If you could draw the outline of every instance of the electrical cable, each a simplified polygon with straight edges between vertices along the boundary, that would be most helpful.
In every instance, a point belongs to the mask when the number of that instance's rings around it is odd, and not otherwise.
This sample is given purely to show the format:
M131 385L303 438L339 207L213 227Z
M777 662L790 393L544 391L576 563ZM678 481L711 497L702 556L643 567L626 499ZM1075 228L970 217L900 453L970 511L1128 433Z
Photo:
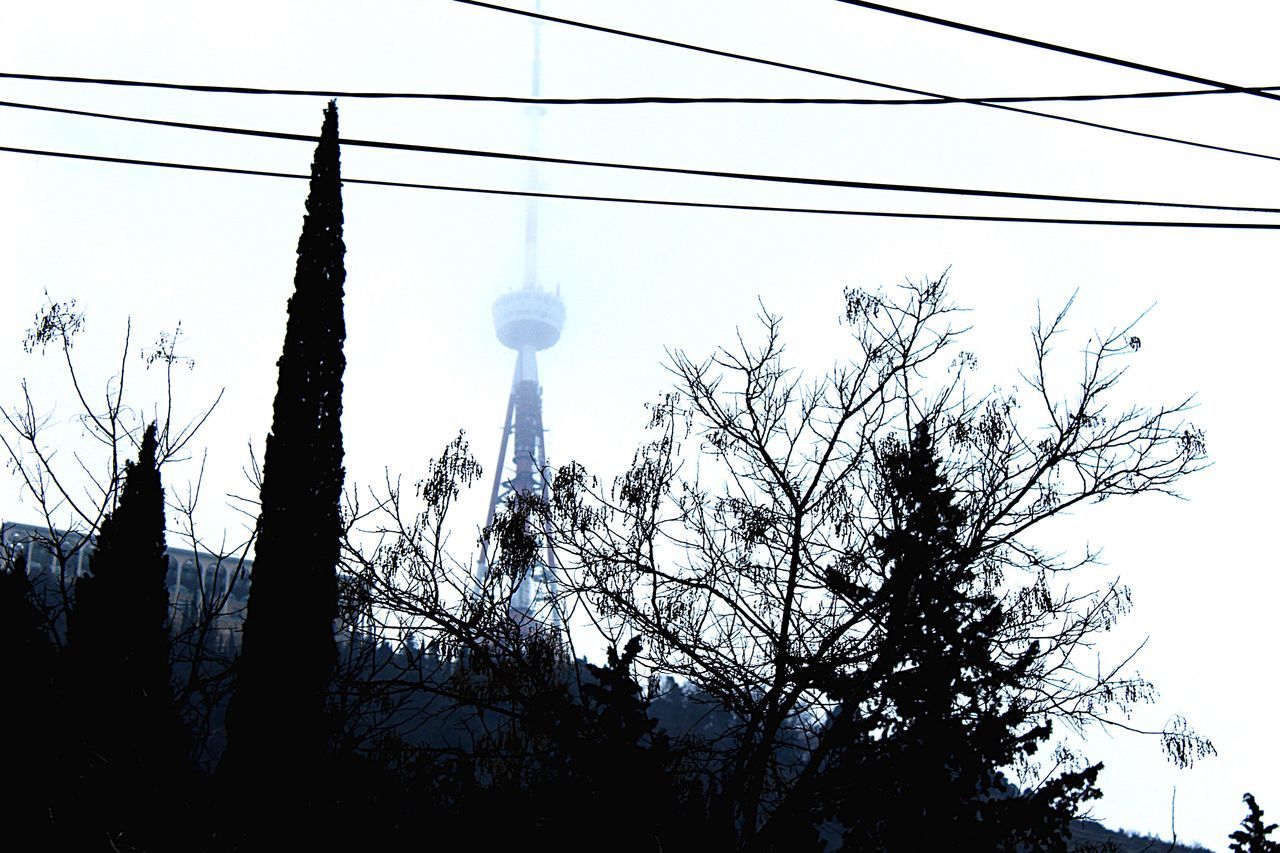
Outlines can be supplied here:
M490 3L482 0L452 0L459 3L588 30L771 67L913 94L925 97L965 103L1019 114L1028 115L1120 134L1209 150L1271 160L1278 157L1250 151L1189 140L1029 109L1008 103L968 100L919 89L836 73L778 61L657 37ZM1249 93L1261 90L1241 90Z
M1272 100L1280 100L1280 95L1261 89L1250 88L1137 62L998 31L863 0L835 0L837 2L988 37L1143 72L1213 87L1226 92L1251 95Z
M762 212L931 220L1009 223L1235 230L1280 230L1279 223L1083 219L988 215L952 214L794 207L603 196L485 188L372 179L342 178L342 183L478 194L658 206ZM215 173L307 180L311 177L306 174L181 163L6 146L0 146L0 152L99 162Z
M1140 206L1260 213L1280 213L1280 208L1253 206L1157 201L1102 197L904 184L725 171L612 162L461 148L349 138L340 138L341 145L379 149L506 160L748 181L866 190L1074 203ZM14 108L181 129L293 141L317 142L320 137L313 135L175 121L5 101L0 101L0 108Z
M181 83L10 72L0 72L0 78L48 82L146 88L211 93L363 99L410 99L550 105L738 104L913 106L985 102L992 103L1078 102L1137 99L1159 99L1191 96L1232 94L1219 88L1118 93L976 97L963 98L937 97L889 99L861 98L775 97L728 97L635 96L619 97L570 98L531 97L475 94L298 89ZM1280 91L1280 86L1255 87L1257 91Z

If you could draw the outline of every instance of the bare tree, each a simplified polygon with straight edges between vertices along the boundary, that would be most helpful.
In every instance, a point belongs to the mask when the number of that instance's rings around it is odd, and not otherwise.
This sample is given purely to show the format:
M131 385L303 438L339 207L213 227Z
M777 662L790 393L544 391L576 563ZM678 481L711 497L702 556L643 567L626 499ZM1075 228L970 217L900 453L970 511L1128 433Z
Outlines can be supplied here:
M495 719L517 715L521 700L545 688L558 659L561 676L569 676L570 639L544 631L530 631L510 618L511 599L538 556L519 508L504 516L495 530L487 532L494 555L490 571L478 582L464 548L450 548L450 512L463 490L478 481L483 473L461 432L429 465L410 490L389 476L381 489L367 491L368 506L361 503L359 490L348 491L345 504L346 531L341 589L344 633L339 671L353 701L340 705L343 718L362 718L363 740L375 739L396 725L406 726L405 715L412 706L420 717L410 728L430 724L439 715L452 717L467 740L495 738ZM398 653L387 657L371 639L392 641ZM423 691L444 701L423 701Z
M52 390L23 381L18 405L0 407L0 441L30 517L9 521L31 523L19 532L15 524L7 525L6 551L30 553L32 579L47 633L59 647L65 642L66 613L73 602L74 581L89 568L88 556L103 520L118 505L126 461L137 455L146 423L158 423L157 465L166 469L191 459L194 440L221 400L221 393L189 417L178 399L182 374L195 368L195 361L181 352L182 326L160 335L153 344L135 350L131 326L126 325L114 371L100 390L94 390L77 346L87 323L75 300L45 299L22 343L27 354L56 358L61 364L60 376L75 403L70 413L56 419L49 399ZM210 739L229 681L229 665L234 655L243 589L247 582L247 542L205 541L196 524L204 471L203 458L193 482L167 491L171 546L192 551L194 567L182 567L182 583L170 603L176 700L192 730L200 757L207 762ZM157 396L150 404L137 403L138 385L151 387ZM138 361L145 372L160 371L143 381L134 377Z
M27 381L22 381L22 401L16 406L0 406L0 417L7 428L0 436L12 469L36 511L49 528L94 530L118 497L124 462L138 451L145 424L155 420L159 426L158 465L183 459L194 437L217 406L222 393L194 417L182 422L175 421L175 371L180 367L194 368L194 360L180 354L181 324L171 333L161 334L154 345L137 353L147 369L158 364L163 368L163 396L150 414L132 405L125 395L132 343L132 327L126 326L117 369L101 393L101 399L83 383L83 371L72 353L77 339L85 326L84 313L76 309L76 300L58 301L48 297L22 342L26 353L46 355L51 348L65 366L64 374L79 408L70 418L101 451L91 457L79 451L61 455L48 436L53 427L52 416L44 414Z
M521 776L546 743L519 734L529 708L557 680L582 690L571 636L551 655L508 617L511 596L550 544L556 553L559 615L579 630L589 623L645 677L679 676L719 709L722 731L676 745L674 764L702 787L711 838L745 849L772 849L833 814L837 769L853 743L887 742L898 683L917 666L920 650L902 639L903 608L920 599L911 573L886 556L885 539L903 528L903 495L888 473L912 452L913 435L924 436L958 519L944 558L955 579L958 630L992 633L969 645L989 656L982 702L940 696L948 714L991 713L1011 731L998 750L1012 765L984 767L987 802L1009 790L998 771L1016 772L1030 804L1056 815L1058 836L1078 804L1096 794L1093 769L1060 742L1038 762L1030 757L1055 722L1082 733L1099 724L1128 728L1127 710L1154 697L1154 688L1128 670L1131 654L1103 667L1096 645L1130 605L1120 580L1079 582L1097 555L1088 548L1071 558L1045 551L1036 540L1052 519L1112 497L1174 492L1179 480L1205 466L1204 435L1185 420L1191 398L1161 407L1118 406L1114 400L1126 361L1141 349L1133 324L1091 338L1083 351L1083 371L1063 394L1051 379L1068 307L1032 327L1030 366L1009 390L972 391L976 357L957 348L964 332L942 279L905 285L894 295L847 292L844 318L855 354L814 382L785 366L780 319L763 311L760 344L743 339L703 360L672 353L676 390L651 408L653 439L639 448L629 469L606 487L577 464L558 469L550 498L517 494L484 534L494 556L482 581L448 541L448 511L481 472L460 435L410 490L389 477L381 490L347 494L344 566L352 650L344 712L361 744L404 743L397 733L449 719L460 739L436 742L434 754L464 757L490 779ZM1214 749L1176 716L1157 736L1172 761L1186 765ZM402 641L391 656L358 636Z
M701 361L678 351L670 359L678 390L651 408L655 439L640 448L630 469L606 488L576 464L559 469L549 503L530 498L524 511L537 513L557 552L564 605L587 614L612 645L643 637L640 661L653 672L680 675L717 700L739 722L714 768L711 814L746 849L769 846L770 820L809 811L808 777L821 772L843 722L884 703L884 684L911 664L890 654L894 573L877 558L877 542L899 522L883 474L885 464L921 425L931 438L965 521L957 536L974 582L1004 613L992 648L998 664L1028 663L1006 691L1025 714L1024 731L1058 720L1082 731L1095 724L1123 725L1125 710L1154 696L1151 685L1127 671L1128 658L1106 668L1086 659L1097 641L1129 607L1129 592L1116 580L1082 592L1064 579L1095 560L1088 550L1071 560L1041 550L1033 537L1047 522L1087 503L1150 492L1173 493L1178 480L1205 465L1204 435L1184 421L1190 398L1159 408L1117 407L1112 399L1128 358L1141 346L1131 325L1094 337L1085 349L1083 375L1065 397L1050 382L1050 351L1062 335L1067 309L1032 327L1032 364L1014 390L974 393L967 384L977 359L955 349L963 334L943 278L904 285L895 296L848 291L844 319L856 354L812 383L784 365L780 320L762 312L763 343L744 340ZM1171 759L1185 765L1213 748L1177 719L1160 737ZM833 695L834 682L852 686L852 697Z

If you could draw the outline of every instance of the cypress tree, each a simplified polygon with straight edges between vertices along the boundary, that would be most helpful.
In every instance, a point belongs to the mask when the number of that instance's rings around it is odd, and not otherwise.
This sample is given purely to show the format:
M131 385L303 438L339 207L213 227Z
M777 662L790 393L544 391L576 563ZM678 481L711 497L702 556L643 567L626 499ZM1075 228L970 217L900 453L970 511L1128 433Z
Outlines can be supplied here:
M11 555L4 555L6 565L0 572L0 682L6 695L0 706L0 764L12 780L21 780L3 800L0 812L8 838L45 837L48 831L48 808L54 798L56 774L51 759L52 745L47 737L36 735L52 717L55 657L55 649L27 573L27 565L24 550L18 550Z
M119 501L114 511L103 519L90 561L90 574L77 580L67 623L67 639L61 676L63 709L71 742L63 757L69 774L75 776L82 796L67 799L63 822L79 824L99 844L105 834L148 849L164 849L167 821L174 808L173 794L184 786L177 776L185 766L186 753L170 681L164 494L157 462L156 424L151 424L143 436L137 462L127 462Z
M298 806L312 798L327 745L325 695L336 659L333 625L337 609L336 568L339 556L340 528L339 501L344 472L340 422L345 329L343 316L344 254L337 106L330 101L314 156L282 354L278 361L278 385L264 459L259 527L241 654L237 665L235 690L228 713L228 748L220 768L239 785L257 786L276 795L290 795Z

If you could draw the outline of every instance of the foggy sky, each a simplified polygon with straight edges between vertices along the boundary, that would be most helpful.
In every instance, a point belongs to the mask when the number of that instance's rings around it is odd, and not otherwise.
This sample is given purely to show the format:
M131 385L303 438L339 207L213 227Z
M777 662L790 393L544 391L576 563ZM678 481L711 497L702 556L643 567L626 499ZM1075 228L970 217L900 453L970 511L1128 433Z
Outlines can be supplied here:
M579 459L607 480L626 465L648 419L642 405L667 389L666 348L704 354L751 326L761 304L783 316L790 362L819 372L847 354L837 322L843 286L874 288L950 271L954 298L968 307L984 382L1010 388L1027 359L1037 304L1052 312L1079 291L1069 327L1077 350L1093 329L1123 325L1154 304L1138 331L1145 343L1115 401L1156 405L1195 392L1214 467L1184 483L1185 502L1150 496L1075 512L1052 532L1062 547L1103 546L1106 563L1088 581L1119 575L1134 591L1135 609L1098 652L1112 661L1149 636L1136 666L1163 694L1129 723L1156 729L1177 712L1215 741L1221 756L1180 772L1163 760L1154 738L1092 736L1086 752L1106 764L1094 816L1113 826L1169 835L1170 797L1177 786L1177 837L1222 850L1251 790L1265 809L1280 809L1272 687L1276 558L1271 542L1279 465L1266 440L1277 415L1271 368L1277 295L1273 234L890 220L658 208L562 201L543 204L539 279L562 294L569 315L561 342L539 357L551 463ZM226 389L188 464L165 474L172 497L206 460L200 516L204 535L238 537L245 521L227 507L226 493L247 491L240 471L267 431L306 183L65 161L0 153L0 295L0 401L17 402L22 378L72 446L74 401L55 361L22 353L22 334L46 296L77 299L89 322L77 349L89 389L102 389L117 368L127 317L133 324L127 383L139 407L158 399L158 375L144 371L137 351L179 322L195 367L178 375L179 410L193 414ZM862 180L1271 206L1280 201L1280 164L1120 136L966 105L924 106L550 106L541 126L541 150L554 156ZM349 487L403 474L410 481L460 428L491 472L514 359L494 338L489 311L495 296L522 283L522 200L350 185L345 190L348 338L344 425ZM517 17L433 0L372 4L293 2L216 5L47 3L0 6L0 70L229 85L526 94L530 23ZM1184 84L885 17L825 0L778 2L543 0L547 13L950 94L986 96L1182 88ZM1082 2L1063 7L1013 2L914 0L908 8L1246 85L1280 84L1273 45L1280 12L1259 3ZM543 90L548 96L665 95L888 97L884 91L546 25ZM549 191L802 206L1118 218L1190 218L1191 214L763 185L546 166L540 178ZM0 144L305 173L313 146L0 109ZM317 133L324 100L118 89L0 80L0 99L307 134ZM525 150L527 116L519 105L339 100L343 136L508 151ZM1065 114L1252 150L1275 151L1280 105L1241 95L1040 107ZM521 164L345 148L343 176L509 188L525 182ZM479 487L459 507L455 540L464 549L481 520L488 487ZM16 480L0 480L0 519L32 520ZM1069 393L1079 359L1065 358L1058 382Z

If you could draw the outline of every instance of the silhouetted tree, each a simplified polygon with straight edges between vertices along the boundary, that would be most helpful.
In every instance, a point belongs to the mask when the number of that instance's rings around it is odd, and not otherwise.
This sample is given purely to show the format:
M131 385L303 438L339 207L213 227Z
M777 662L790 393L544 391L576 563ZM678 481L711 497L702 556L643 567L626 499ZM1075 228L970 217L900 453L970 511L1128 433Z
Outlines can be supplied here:
M650 409L656 438L639 449L630 468L606 487L575 463L558 469L549 495L517 495L486 532L494 552L483 584L443 551L445 510L479 470L459 438L415 489L425 508L413 513L397 484L375 499L387 537L368 555L348 539L350 564L372 601L462 669L431 686L493 736L457 750L475 814L486 814L485 797L506 798L504 812L540 821L539 791L586 791L602 756L641 768L669 747L675 760L661 763L679 802L701 802L705 846L716 849L803 851L848 836L852 847L911 849L960 835L992 849L1062 850L1078 805L1096 796L1097 771L1059 743L1044 757L1055 723L1083 731L1154 697L1154 688L1119 665L1109 670L1081 657L1129 609L1128 592L1117 579L1083 590L1060 580L1095 560L1088 548L1075 560L1039 549L1033 537L1051 520L1086 504L1141 493L1166 493L1205 464L1204 435L1184 419L1190 399L1157 408L1114 407L1113 392L1138 344L1129 326L1098 335L1085 346L1082 378L1062 397L1050 385L1049 359L1063 332L1066 310L1032 327L1032 360L1020 390L971 393L965 385L977 359L963 352L944 362L959 336L944 279L904 285L902 299L854 291L845 293L852 357L809 385L783 363L779 320L764 313L764 344L740 342L701 361L674 354L678 390ZM673 675L688 685L669 709L694 721L658 749L657 731L636 716L623 681L607 695L613 711L593 719L593 690L563 692L553 656L526 654L503 606L546 546L555 551L559 613L585 613L638 678ZM1177 719L1157 735L1173 762L1185 766L1214 748ZM472 685L453 677L486 661L490 669ZM1002 775L1041 780L1021 790Z
M177 794L190 781L186 774L187 748L171 691L169 652L169 600L166 582L168 563L165 551L165 501L157 459L157 427L152 423L143 434L137 462L127 462L118 505L103 521L90 562L90 574L76 581L61 669L62 733L70 739L63 781L71 783L76 796L67 796L60 808L66 828L78 823L93 847L106 849L108 842L164 850L175 842L167 833Z
M581 684L581 705L587 719L580 748L579 769L585 791L590 794L589 820L592 831L584 839L584 848L646 851L704 850L717 848L707 825L701 779L691 775L680 765L681 754L651 713L651 703L632 673L633 665L643 646L639 637L633 637L620 654L612 646L608 649L606 666L586 665L592 679ZM625 828L634 813L646 816L634 832Z
M1243 799L1250 811L1240 824L1242 828L1230 834L1231 842L1229 849L1238 853L1277 853L1280 849L1280 843L1269 839L1269 834L1280 825L1273 823L1268 825L1262 820L1263 810L1259 807L1252 793L1245 793Z
M341 532L339 503L344 471L340 424L345 328L343 315L344 255L337 107L332 101L326 109L321 137L315 151L284 342L270 434L266 442L261 491L262 505L248 608L234 694L227 714L228 749L221 766L235 782L274 792L281 807L291 798L301 805L322 789L317 773L323 762L329 732L324 711L325 697L335 660L334 620L337 613L336 570Z
M927 422L920 421L908 443L887 439L877 451L885 530L873 536L877 573L885 580L875 591L857 589L834 567L827 578L833 594L858 597L881 624L872 662L857 675L839 675L823 686L832 697L843 700L808 765L797 780L797 788L829 801L830 814L846 827L845 844L851 849L926 850L960 837L976 850L1066 850L1070 822L1081 802L1100 795L1094 785L1100 765L1059 776L1037 791L1022 793L1006 783L999 770L1027 759L1050 734L1050 723L1030 726L1020 688L1035 678L1036 644L1009 658L998 645L1008 633L1008 614L983 579L963 536L965 513L940 469Z
M154 406L131 399L129 378L135 343L127 325L115 369L102 394L88 393L89 371L74 349L87 323L74 302L45 298L22 342L28 355L55 354L76 393L75 412L61 419L43 413L39 393L50 385L23 382L18 406L0 406L0 446L35 525L6 542L15 564L30 555L28 570L4 575L4 649L22 651L2 680L5 699L0 717L11 712L12 751L0 763L22 786L3 800L4 824L16 839L36 823L46 833L41 845L53 849L163 849L196 842L203 820L187 821L180 834L171 831L191 802L201 802L201 782L190 753L206 732L193 736L181 724L183 710L204 718L212 708L198 682L213 682L207 664L175 696L167 666L209 657L203 638L216 635L220 602L210 589L171 643L164 557L166 508L158 470L182 455L218 401L186 421L175 403L176 367L194 367L194 361L179 353L180 326L139 353L146 368L160 367L163 391ZM196 548L195 488L187 501L173 501L181 532ZM149 429L139 413L149 409L163 413ZM39 632L28 631L32 617L39 621Z
M19 550L0 572L0 684L4 685L5 699L0 702L0 762L9 778L16 781L0 807L5 833L12 838L47 838L50 828L48 807L56 796L54 760L57 742L47 729L55 711L54 695L55 649L48 632L40 604L28 578L25 554Z
M638 449L633 464L609 487L575 464L558 469L548 501L532 501L538 535L548 535L562 565L557 578L564 612L585 607L611 643L639 634L646 646L635 661L642 671L680 676L733 717L732 730L714 744L707 767L709 820L740 850L802 849L822 843L812 830L845 795L832 786L857 774L834 772L840 758L885 767L920 811L946 799L952 824L1018 805L1024 827L1039 813L1051 847L1063 816L1092 793L1093 769L1080 767L1005 806L998 796L997 762L1028 756L1057 720L1082 729L1153 695L1151 685L1118 669L1100 670L1078 658L1128 607L1127 591L1116 581L1083 593L1055 580L1093 560L1088 550L1076 563L1042 551L1028 538L1046 522L1086 503L1147 492L1165 492L1204 464L1203 435L1182 419L1189 401L1153 409L1109 405L1125 359L1138 349L1130 327L1099 335L1086 347L1082 380L1060 398L1049 383L1048 357L1060 335L1066 311L1032 328L1032 358L1023 393L990 391L973 396L965 383L977 360L963 351L944 361L960 335L943 279L904 284L901 298L849 290L844 311L852 355L811 383L783 364L779 319L763 313L764 341L755 346L744 339L699 361L675 352L676 392L650 408L655 439ZM1159 734L1174 761L1186 764L1213 748L1181 724ZM909 760L928 777L898 777L897 762ZM910 435L922 422L937 465L918 439Z
M487 691L496 714L490 714L473 748L470 792L457 813L463 826L481 825L485 815L504 814L504 822L485 827L481 845L496 849L511 846L552 847L568 851L607 850L636 851L706 849L702 800L675 763L679 758L649 712L649 702L629 670L641 644L636 637L620 652L610 647L605 666L569 661L553 636L536 635L483 660L470 659L472 689Z

